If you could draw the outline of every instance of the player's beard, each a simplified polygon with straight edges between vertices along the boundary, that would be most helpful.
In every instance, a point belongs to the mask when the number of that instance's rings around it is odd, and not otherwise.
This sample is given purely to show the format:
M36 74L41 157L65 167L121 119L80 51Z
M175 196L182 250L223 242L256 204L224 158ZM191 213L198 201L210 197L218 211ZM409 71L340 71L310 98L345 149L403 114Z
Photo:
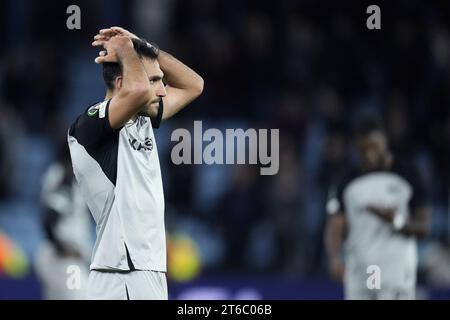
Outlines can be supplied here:
M159 104L160 100L158 100L153 102L149 105L144 106L139 112L138 115L140 116L149 117L153 117L157 116L158 112ZM153 105L157 103L158 105L158 107L154 106Z
M145 109L145 108L139 112L138 115L139 116L149 117L151 116Z

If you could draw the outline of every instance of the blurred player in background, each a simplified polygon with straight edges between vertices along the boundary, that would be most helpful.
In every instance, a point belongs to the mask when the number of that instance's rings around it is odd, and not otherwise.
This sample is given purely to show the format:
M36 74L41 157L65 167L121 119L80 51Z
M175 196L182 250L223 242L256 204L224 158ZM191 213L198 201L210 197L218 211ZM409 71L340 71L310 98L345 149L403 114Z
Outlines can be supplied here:
M170 55L122 28L114 27L101 30L94 38L93 46L103 47L95 62L103 64L103 74L107 89L105 100L88 108L76 120L69 129L68 138L74 173L97 226L97 238L94 249L88 282L87 297L91 299L167 299L166 266L166 244L164 218L164 197L159 160L153 128L158 128L162 120L168 119L200 95L203 89L203 79L191 69Z
M40 247L36 256L35 267L43 288L43 298L49 300L62 300L83 299L85 295L85 290L87 283L88 269L90 254L92 249L91 224L90 214L74 178L66 143L60 152L59 160L50 165L43 177L41 200L44 208L43 223L46 239ZM67 285L71 266L75 266L79 276L78 282L79 286L70 287Z
M417 239L427 236L430 226L430 211L425 189L418 172L411 163L403 163L389 151L386 133L375 118L367 118L359 122L356 130L355 141L358 157L357 163L350 168L345 175L332 189L327 203L328 221L325 233L325 239L331 274L335 279L344 281L346 299L415 299L417 264ZM370 289L367 283L370 275L368 266L377 266L380 271L380 287ZM345 252L341 249L345 246Z

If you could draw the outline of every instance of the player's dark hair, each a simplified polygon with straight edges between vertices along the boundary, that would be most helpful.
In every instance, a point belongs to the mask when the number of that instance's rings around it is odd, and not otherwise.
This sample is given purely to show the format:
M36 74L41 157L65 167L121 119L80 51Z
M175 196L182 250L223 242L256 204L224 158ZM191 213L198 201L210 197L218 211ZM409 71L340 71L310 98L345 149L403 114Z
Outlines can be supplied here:
M140 58L149 58L153 60L159 56L159 49L157 45L153 43L150 43L146 41L141 39L133 38L132 40L134 48ZM122 69L120 63L115 63L107 62L103 64L103 78L108 89L113 91L114 87L114 82L117 77L122 75Z
M356 120L356 122L354 128L354 136L357 138L366 136L374 132L385 132L385 129L383 125L381 120L377 117L373 115L365 115Z

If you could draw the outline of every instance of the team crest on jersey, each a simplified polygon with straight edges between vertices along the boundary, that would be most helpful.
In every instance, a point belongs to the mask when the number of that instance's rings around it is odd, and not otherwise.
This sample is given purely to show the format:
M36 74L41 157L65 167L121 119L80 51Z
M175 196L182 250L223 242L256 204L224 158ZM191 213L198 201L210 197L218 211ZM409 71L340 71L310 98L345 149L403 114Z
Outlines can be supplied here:
M106 114L106 109L107 101L104 101L104 102L97 104L89 108L87 112L87 115L93 117L91 116L95 116L98 112L99 114L99 118L104 118Z
M90 116L95 116L99 110L99 105L95 105L91 107L90 107L87 112L87 115Z

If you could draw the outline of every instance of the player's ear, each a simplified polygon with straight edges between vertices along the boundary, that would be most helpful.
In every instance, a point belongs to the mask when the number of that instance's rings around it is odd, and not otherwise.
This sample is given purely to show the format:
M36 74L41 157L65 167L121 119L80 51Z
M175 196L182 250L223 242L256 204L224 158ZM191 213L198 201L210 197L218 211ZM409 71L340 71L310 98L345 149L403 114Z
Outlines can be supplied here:
M117 78L116 76L115 83L115 87L116 89L120 89L122 86L122 78L123 80L122 76L118 76Z

